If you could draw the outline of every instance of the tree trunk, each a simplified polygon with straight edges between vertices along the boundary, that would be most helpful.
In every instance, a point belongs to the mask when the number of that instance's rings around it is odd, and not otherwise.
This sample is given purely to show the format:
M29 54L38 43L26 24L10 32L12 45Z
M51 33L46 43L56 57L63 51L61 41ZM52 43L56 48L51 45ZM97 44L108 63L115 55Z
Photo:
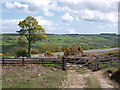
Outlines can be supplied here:
M30 57L31 45L31 41L29 40L28 52L28 57Z

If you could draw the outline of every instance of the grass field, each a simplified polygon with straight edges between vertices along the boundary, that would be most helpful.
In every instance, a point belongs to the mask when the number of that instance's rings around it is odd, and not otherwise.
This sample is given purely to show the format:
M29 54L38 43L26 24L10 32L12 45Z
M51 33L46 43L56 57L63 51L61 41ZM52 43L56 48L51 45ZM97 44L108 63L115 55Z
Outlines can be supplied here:
M81 46L83 50L86 50L93 49L108 48L114 47L118 46L118 35L105 35L93 34L95 35L89 34L85 35L73 34L57 35L59 34L50 34L46 35L47 37L47 39L43 41L38 41L40 42L33 43L31 49L38 50L39 50L40 46L43 45L47 44L48 43L55 43L58 47L63 46L70 46L74 44L82 45ZM13 49L18 50L16 49L20 47L17 47L20 45L17 43L19 39L19 35L13 34L3 34L2 37L2 44L1 42L0 46L2 46L2 53L7 54L5 53L9 53L9 56L13 51L11 50L15 50ZM25 37L23 37L23 40L25 40Z
M13 66L4 66L2 69L2 88L60 88L58 87L62 86L62 84L67 78L66 79L67 73L67 71L64 71L60 69L55 71L52 68L44 67L37 65L27 65L23 67L18 66L20 67L15 66L17 67Z

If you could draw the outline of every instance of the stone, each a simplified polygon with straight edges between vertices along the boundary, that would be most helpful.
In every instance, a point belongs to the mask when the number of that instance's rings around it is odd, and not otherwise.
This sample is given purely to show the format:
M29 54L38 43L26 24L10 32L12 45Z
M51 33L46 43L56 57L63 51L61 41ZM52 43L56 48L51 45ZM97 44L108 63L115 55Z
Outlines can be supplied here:
M52 70L57 71L57 68L52 68Z

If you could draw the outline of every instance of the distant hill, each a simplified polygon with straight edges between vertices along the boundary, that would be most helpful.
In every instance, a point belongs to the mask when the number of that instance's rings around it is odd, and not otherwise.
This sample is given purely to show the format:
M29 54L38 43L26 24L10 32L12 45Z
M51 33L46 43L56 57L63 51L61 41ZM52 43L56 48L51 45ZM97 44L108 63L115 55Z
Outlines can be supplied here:
M100 34L46 34L46 35L84 35L84 36L87 36L87 35L118 35L116 33L100 33ZM19 34L18 33L4 33L4 34L2 34L2 35L9 35L9 36L19 36ZM1 35L1 34L0 35Z
M115 33L100 33L100 35L118 35Z

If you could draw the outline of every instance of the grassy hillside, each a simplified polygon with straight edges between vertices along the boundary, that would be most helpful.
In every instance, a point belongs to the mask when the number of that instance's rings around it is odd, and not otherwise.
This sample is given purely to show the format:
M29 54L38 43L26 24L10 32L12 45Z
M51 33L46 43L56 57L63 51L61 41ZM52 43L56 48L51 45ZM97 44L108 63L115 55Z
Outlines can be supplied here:
M94 35L90 34L86 35L72 34L66 34L60 35L54 34L56 35L52 34L48 34L47 36L46 34L47 38L46 40L37 42L32 44L32 49L36 49L36 50L41 46L39 45L43 45L49 42L54 43L55 43L59 46L69 46L73 44L76 44L81 45L84 50L91 49L107 48L116 47L118 44L118 35L106 35L92 34ZM18 46L17 40L18 42L19 38L19 35L13 34L3 34L2 37L2 49L3 51L1 52L5 53L9 50L10 50L14 47ZM25 40L25 36L23 39Z
M58 88L63 85L62 84L65 80L66 82L67 76L66 78L67 74L67 71L64 71L60 69L57 69L56 71L49 67L48 69L48 67L44 67L39 65L27 65L23 67L17 66L19 67L15 66L17 67L13 66L8 66L2 67L2 88Z

